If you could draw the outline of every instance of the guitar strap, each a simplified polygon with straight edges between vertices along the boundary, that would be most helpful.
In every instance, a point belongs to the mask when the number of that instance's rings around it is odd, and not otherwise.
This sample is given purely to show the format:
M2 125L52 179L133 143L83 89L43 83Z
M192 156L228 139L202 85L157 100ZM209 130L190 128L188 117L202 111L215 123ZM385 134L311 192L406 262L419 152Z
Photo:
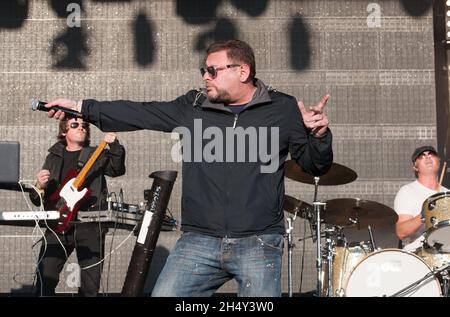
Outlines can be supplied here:
M88 160L92 152L91 148L89 147L84 147L81 151L81 152L78 159L77 166L77 173L79 173Z

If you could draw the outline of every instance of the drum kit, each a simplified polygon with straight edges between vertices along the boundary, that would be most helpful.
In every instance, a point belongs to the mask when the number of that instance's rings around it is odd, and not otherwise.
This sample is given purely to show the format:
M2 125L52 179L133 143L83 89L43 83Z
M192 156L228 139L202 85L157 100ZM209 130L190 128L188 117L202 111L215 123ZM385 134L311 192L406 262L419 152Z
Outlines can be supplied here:
M357 178L357 174L348 167L334 163L326 174L319 177L313 176L305 172L292 159L285 162L285 174L287 178L300 182L314 185L314 200L312 205L285 194L283 209L294 216L287 218L286 234L288 251L288 293L292 297L292 289L293 236L293 223L297 216L308 220L312 234L310 238L316 243L317 251L316 265L317 271L317 284L316 295L322 297L363 297L367 296L380 297L415 297L422 296L431 297L448 296L450 260L450 192L434 194L423 203L422 214L426 228L423 246L413 252L393 248L383 249L377 248L371 229L385 228L396 224L398 217L394 210L378 202L354 198L333 199L323 202L318 200L318 185L332 186L350 183ZM354 228L358 230L368 230L369 241L349 242L344 233L345 228Z

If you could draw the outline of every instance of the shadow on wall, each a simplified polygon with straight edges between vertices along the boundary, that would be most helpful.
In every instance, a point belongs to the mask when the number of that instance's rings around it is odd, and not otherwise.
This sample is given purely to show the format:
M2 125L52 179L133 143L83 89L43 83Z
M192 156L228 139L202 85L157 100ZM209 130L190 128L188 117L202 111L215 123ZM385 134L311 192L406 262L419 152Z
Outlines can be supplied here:
M401 4L408 14L414 17L418 17L422 16L426 14L428 10L432 8L432 0L401 0ZM444 0L437 0L440 1L446 1Z
M237 8L245 12L249 15L253 17L256 17L262 15L265 11L267 7L268 1L268 0L251 1L245 0L231 0L231 3Z
M73 69L86 70L87 68L84 61L85 57L89 55L90 51L87 42L88 36L81 27L68 27L65 32L57 37L53 42L51 53L55 60L53 68L58 69ZM156 46L153 34L154 26L144 13L140 12L136 17L132 25L134 44L134 58L137 64L144 67L153 64ZM83 0L74 1L72 0L51 0L51 7L59 17L66 18L72 13L67 11L67 6L71 3L76 3L82 8ZM97 2L130 2L133 0L91 0Z
M154 27L152 21L148 20L145 13L142 12L138 14L133 23L133 28L135 49L135 53L134 58L138 65L143 66L147 66L152 64L154 60L154 53L156 49L156 42L153 37L153 33Z
M207 24L212 21L216 20L216 11L218 6L222 0L192 0L188 1L184 0L176 0L176 14L182 18L186 23L194 25L200 25Z
M230 20L223 18L218 20L216 25L213 30L203 33L197 37L195 49L200 52L204 52L209 45L214 42L223 40L232 39L238 38L238 31L234 25Z
M289 28L291 46L290 59L291 67L296 70L303 70L308 68L310 64L311 55L309 30L303 21L302 17L298 15L292 19ZM210 24L217 19L217 9L222 0L195 0L189 1L181 0L177 0L176 5L176 13L186 22L193 25L205 25ZM197 38L195 44L195 50L202 53L212 42L234 38L239 38L239 30L230 19L223 18L219 18L213 28L200 34ZM257 17L262 15L266 11L269 0L256 1L236 0L231 0L231 3L239 10L243 11L251 17Z
M223 0L170 0L175 2L177 15L181 17L186 23L193 25L204 25L205 29L196 39L193 48L197 51L203 51L213 41L235 38L239 38L239 31L230 18L218 16L217 9ZM74 69L86 70L84 59L90 53L87 44L87 36L80 27L76 28L68 28L65 32L54 39L51 53L55 60L53 68ZM311 56L310 39L310 33L301 16L297 15L290 22L288 31L290 35L290 59L291 67L296 70L306 70L310 65ZM151 65L155 58L156 43L153 33L155 28L152 22L142 11L137 16L133 24L135 51L134 57L137 64L144 67ZM20 28L28 17L29 5L29 0L1 0L0 5L0 28ZM249 1L245 0L228 0L236 9L243 12L253 18L261 16L267 9L270 0ZM415 17L423 16L432 6L432 0L400 0L403 7L408 14ZM51 7L57 16L62 19L72 13L67 11L67 5L75 3L81 7L87 0L48 0ZM134 0L89 0L98 3L130 3Z
M2 0L0 3L0 28L14 29L22 27L23 23L28 18L29 0Z
M290 42L291 47L290 58L290 62L292 67L296 70L303 70L307 69L310 65L311 56L310 39L310 34L308 29L301 16L297 14L293 19L289 26Z
M89 55L89 50L86 43L87 36L82 27L76 27L74 28L67 28L65 32L58 36L53 42L51 49L51 54L55 62L54 63L53 68L60 69L78 69L82 70L86 69L84 62L84 57Z
M152 292L158 278L163 268L170 253L168 249L163 247L157 246L155 249L150 267L145 284L143 293L147 296L150 296Z

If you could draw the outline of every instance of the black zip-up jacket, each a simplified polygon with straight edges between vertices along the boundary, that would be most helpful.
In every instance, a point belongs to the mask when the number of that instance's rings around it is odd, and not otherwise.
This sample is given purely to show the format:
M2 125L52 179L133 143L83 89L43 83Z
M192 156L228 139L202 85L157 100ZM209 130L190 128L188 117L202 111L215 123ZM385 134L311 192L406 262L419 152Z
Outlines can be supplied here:
M259 158L256 162L250 162L248 158L260 148L253 142L245 142L246 162L229 162L225 153L227 149L223 150L223 161L204 160L197 162L193 159L196 145L195 140L191 141L191 163L183 159L182 172L182 231L193 231L219 237L242 237L256 234L271 233L284 233L284 215L282 210L284 195L284 163L289 151L293 159L306 170L316 175L323 175L331 165L333 157L331 144L332 136L330 130L321 138L316 138L310 135L303 123L296 99L286 94L270 90L259 80L254 80L257 89L251 101L245 107L238 116L222 104L211 103L201 91L192 90L172 101L166 102L153 102L109 101L83 100L82 113L85 120L91 122L103 131L129 131L147 129L168 132L180 127L185 127L195 139L195 133L209 131L209 135L202 138L203 149L212 140L211 131L221 131L225 136L227 127L231 131L241 128L267 128L270 134L270 128L279 128L279 161L273 173L261 173L261 167L270 164ZM183 146L183 154L187 151L186 142ZM230 145L230 138L222 143ZM275 148L275 144L268 144L269 148ZM233 147L236 151L237 141Z
M107 183L104 175L115 177L125 174L125 148L116 140L109 144L109 150L105 148L88 172L83 187L88 187L91 191L91 195L84 200L81 205L79 210L107 210L106 198L107 192ZM61 187L59 181L63 163L63 156L65 145L62 141L58 141L53 146L48 149L49 153L46 158L42 168L50 171L50 177L45 189L43 198L44 202L53 192ZM39 195L34 191L30 191L30 200L37 206L41 205ZM87 147L82 149L88 151L89 158L95 150L95 147Z

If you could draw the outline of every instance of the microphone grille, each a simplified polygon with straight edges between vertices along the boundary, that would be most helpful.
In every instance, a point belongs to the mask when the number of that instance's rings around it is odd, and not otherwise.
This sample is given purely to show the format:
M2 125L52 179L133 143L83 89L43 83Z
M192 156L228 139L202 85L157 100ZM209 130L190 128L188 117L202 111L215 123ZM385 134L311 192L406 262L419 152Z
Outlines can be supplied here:
M37 99L33 98L30 100L31 104L31 108L34 112L35 111L37 110L39 105L39 101Z

